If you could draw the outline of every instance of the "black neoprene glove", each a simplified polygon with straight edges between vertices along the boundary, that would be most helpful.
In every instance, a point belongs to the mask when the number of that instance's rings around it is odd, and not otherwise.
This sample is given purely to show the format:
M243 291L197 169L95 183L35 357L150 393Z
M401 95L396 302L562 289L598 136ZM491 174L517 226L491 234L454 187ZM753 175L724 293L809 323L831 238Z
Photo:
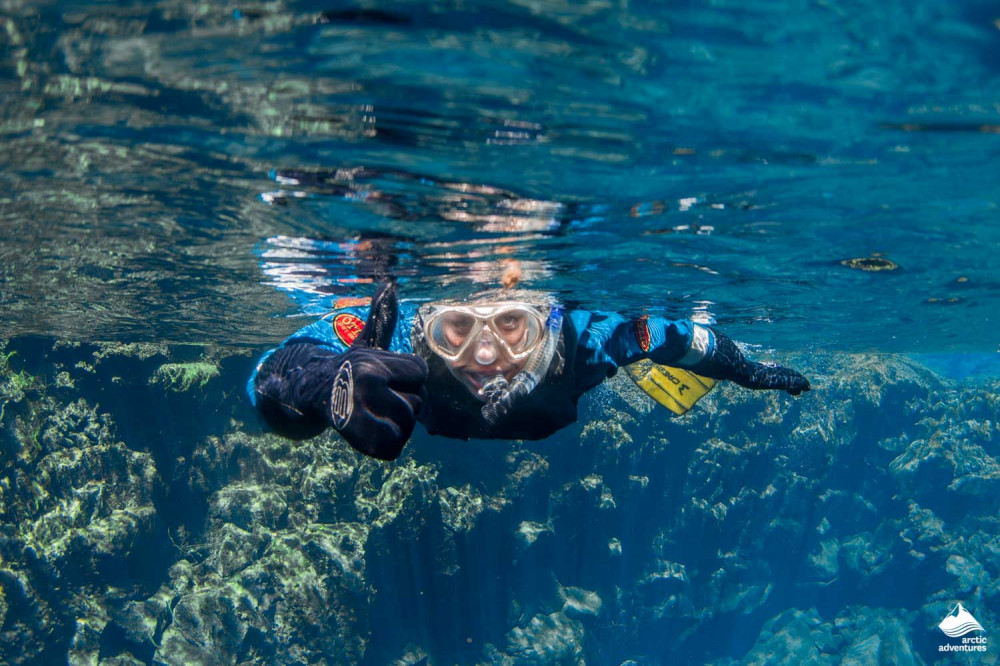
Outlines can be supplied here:
M399 455L411 435L423 404L428 369L424 360L414 355L387 351L398 316L398 307L394 284L382 288L373 300L367 323L353 345L344 354L337 354L308 343L293 344L279 349L266 360L258 372L255 384L258 412L275 432L292 439L304 439L317 435L330 426L336 428L352 447L366 455L391 461Z
M730 380L746 388L783 390L794 396L811 389L809 381L797 371L775 364L758 363L747 359L733 340L713 328L715 339L715 347L711 356L699 363L692 371L698 374L715 379Z

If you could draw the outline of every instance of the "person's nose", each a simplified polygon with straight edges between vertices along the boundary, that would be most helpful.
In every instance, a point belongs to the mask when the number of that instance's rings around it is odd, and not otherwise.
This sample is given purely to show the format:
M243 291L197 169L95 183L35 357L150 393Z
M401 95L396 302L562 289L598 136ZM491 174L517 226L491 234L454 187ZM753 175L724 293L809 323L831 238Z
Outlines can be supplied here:
M498 359L498 351L492 337L487 331L483 331L479 341L478 341L475 353L475 360L480 365L487 366L492 364Z

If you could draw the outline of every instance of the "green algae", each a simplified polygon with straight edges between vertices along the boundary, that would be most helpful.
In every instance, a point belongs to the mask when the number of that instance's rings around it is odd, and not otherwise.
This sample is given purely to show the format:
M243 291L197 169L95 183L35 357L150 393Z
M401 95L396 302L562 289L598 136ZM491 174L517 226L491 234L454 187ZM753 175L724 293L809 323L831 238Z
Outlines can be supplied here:
M169 353L167 346L159 343L133 343L111 342L102 342L97 344L97 350L92 353L95 365L106 359L113 357L126 357L144 360L158 355L166 357Z
M373 524L377 527L383 528L396 520L417 512L417 507L428 503L427 499L437 497L435 482L438 474L437 470L432 465L420 465L412 460L406 460L403 464L394 468L388 477L382 484L374 498L363 501L359 498L359 510L362 506L374 512ZM367 512L358 510L363 515Z
M14 373L10 365L10 359L17 353L13 351L3 353L7 346L0 343L0 424L4 424L6 413L6 408L10 404L23 402L31 390L40 388L41 383L37 378L23 370Z
M0 344L0 381L2 381L3 390L11 394L21 394L33 384L34 378L23 370L15 373L10 366L10 359L18 353L14 351L3 353L5 346Z
M636 422L635 418L627 412L608 408L608 417L603 420L596 420L588 422L581 433L581 439L593 439L613 448L629 447L633 442L631 432Z
M257 524L273 530L287 525L288 511L287 489L281 485L261 483L243 483L237 482L220 489L214 496L210 509L210 515L242 529L248 530Z
M475 526L478 518L485 508L485 503L482 494L472 488L470 483L460 487L449 487L438 491L438 500L441 511L443 523L456 532L470 532Z
M170 391L177 392L185 392L195 387L202 388L212 379L219 375L219 368L215 364L203 362L193 362L189 363L167 363L160 366L155 372L149 383L162 384Z
M24 393L32 387L36 382L36 378L23 370L12 374L8 378L9 386L10 390L13 395L20 396L14 400L23 398Z

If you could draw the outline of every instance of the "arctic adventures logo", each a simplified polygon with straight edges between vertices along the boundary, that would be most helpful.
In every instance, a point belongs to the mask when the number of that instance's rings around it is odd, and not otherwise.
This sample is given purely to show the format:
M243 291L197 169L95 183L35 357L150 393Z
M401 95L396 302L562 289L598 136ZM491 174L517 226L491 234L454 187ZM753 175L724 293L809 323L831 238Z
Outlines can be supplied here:
M986 652L988 644L984 629L970 612L966 610L962 604L958 603L938 625L942 632L950 638L956 639L961 638L961 644L945 644L939 645L939 652ZM971 632L980 632L981 635L968 637Z

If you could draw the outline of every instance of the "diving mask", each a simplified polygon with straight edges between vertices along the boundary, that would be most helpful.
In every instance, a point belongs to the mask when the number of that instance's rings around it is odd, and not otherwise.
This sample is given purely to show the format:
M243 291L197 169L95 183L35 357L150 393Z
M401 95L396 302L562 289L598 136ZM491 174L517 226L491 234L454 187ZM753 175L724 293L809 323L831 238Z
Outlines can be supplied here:
M446 361L457 362L472 347L475 351L475 358L481 365L488 365L496 360L498 354L503 354L510 361L518 361L528 358L542 343L545 337L545 324L550 308L517 302L499 302L479 305L431 305L423 316L426 341L431 350Z

